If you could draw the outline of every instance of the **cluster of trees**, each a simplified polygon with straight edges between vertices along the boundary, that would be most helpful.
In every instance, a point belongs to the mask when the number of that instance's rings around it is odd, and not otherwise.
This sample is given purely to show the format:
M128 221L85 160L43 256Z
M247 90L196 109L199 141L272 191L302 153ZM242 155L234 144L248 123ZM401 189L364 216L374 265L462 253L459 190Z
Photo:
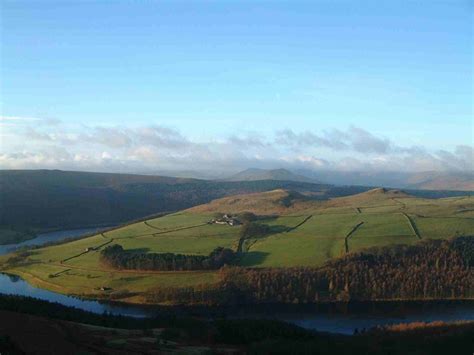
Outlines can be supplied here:
M250 216L247 217L244 221L239 233L239 241L237 249L237 252L240 253L244 252L246 248L246 241L251 238L257 238L262 237L270 233L271 230L269 225L253 222L257 219ZM254 214L249 214L252 215Z
M231 265L235 260L235 252L231 249L219 247L212 251L208 256L198 255L191 255L168 253L149 253L129 251L124 250L122 246L115 244L103 249L101 253L101 261L110 266L120 269L151 270L170 271L195 270L205 270L218 269L225 265Z
M256 238L264 236L267 234L269 234L271 230L269 225L253 222L247 222L242 225L240 232L240 237L244 239L251 238Z
M223 267L220 272L221 280L218 285L202 286L193 288L157 289L149 293L148 301L155 302L201 303L208 304L251 303L307 303L340 301L401 300L454 299L474 298L474 237L458 237L450 240L435 240L425 241L413 246L402 246L379 248L360 253L348 255L330 262L320 268L296 268L250 269L234 267Z

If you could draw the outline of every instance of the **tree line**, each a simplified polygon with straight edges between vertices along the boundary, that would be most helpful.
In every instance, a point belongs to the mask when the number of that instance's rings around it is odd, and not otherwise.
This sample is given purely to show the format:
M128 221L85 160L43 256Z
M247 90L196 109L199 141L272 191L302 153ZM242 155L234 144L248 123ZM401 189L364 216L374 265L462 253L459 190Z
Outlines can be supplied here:
M235 261L236 253L232 250L228 248L219 247L215 249L208 255L190 255L170 253L151 253L137 252L124 250L121 245L115 244L102 249L100 258L102 262L112 267L120 269L141 270L173 271L196 270L209 270L218 269L227 264L231 264Z
M182 288L156 288L148 293L147 301L157 303L165 302L205 304L304 303L344 301L399 300L456 299L474 298L474 237L457 237L449 240L425 240L414 246L396 246L370 249L366 251L347 255L329 262L320 268L301 267L297 268L284 268L254 269L235 267L224 267L219 271L220 281L216 284Z

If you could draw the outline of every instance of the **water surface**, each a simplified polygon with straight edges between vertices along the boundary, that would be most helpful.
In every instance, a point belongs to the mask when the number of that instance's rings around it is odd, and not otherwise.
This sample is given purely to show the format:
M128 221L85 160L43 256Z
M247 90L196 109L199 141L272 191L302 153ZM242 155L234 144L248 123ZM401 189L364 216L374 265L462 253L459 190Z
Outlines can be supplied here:
M474 320L474 302L393 302L373 303L361 303L322 305L280 305L252 306L210 309L205 307L191 310L195 314L211 317L222 316L231 318L272 319L286 321L305 328L333 333L352 334L356 330L367 329L376 326L412 322ZM14 295L28 296L100 314L105 312L115 315L138 317L150 317L157 316L163 311L163 307L157 307L142 305L128 305L81 299L57 293L32 286L17 276L4 274L0 274L0 293ZM82 229L67 230L41 234L30 240L20 243L0 246L0 255L8 253L25 246L35 246L97 232L104 228L86 228ZM176 311L183 312L182 308Z
M104 227L97 227L93 228L86 228L69 230L65 230L53 232L38 234L36 237L20 243L0 245L0 255L7 254L16 250L23 247L36 246L43 245L50 242L55 242L63 240L68 238L77 237L84 235L90 234L104 229Z
M186 312L211 318L216 317L262 319L272 319L284 321L309 329L334 333L353 334L355 330L368 329L375 326L421 321L425 322L438 321L474 320L474 302L386 302L384 303L370 303L343 305L313 305L307 306L287 305L249 306L242 307L210 309L206 308L190 309ZM126 305L101 301L85 300L60 294L32 286L17 276L0 274L0 293L33 297L39 299L54 302L99 314L106 312L115 315L131 316L140 318L158 316L164 308L144 305ZM183 307L176 310L183 315Z

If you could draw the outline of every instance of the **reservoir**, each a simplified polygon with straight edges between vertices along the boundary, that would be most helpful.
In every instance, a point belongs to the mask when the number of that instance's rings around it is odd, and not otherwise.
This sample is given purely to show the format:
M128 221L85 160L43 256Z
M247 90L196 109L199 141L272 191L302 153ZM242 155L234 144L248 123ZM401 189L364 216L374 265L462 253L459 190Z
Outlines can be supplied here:
M104 229L104 227L96 227L94 228L86 228L69 230L65 230L46 233L38 234L36 237L20 243L12 244L0 245L0 255L8 254L20 248L25 247L38 246L46 244L52 242L56 242L70 238L78 237L94 233Z
M272 319L284 321L309 329L333 333L353 334L355 330L367 329L376 326L413 322L451 321L468 320L474 321L474 301L453 301L451 302L371 302L352 304L313 305L266 305L220 308L213 310L206 308L197 309L193 314L200 313L207 317L216 317L262 319ZM57 293L32 286L17 276L4 274L0 274L0 293L14 295L27 296L60 304L99 314L106 312L115 315L138 317L150 317L157 316L163 311L163 307L143 305L128 305L81 299ZM0 246L0 255L8 253L23 246L41 245L83 235L94 233L102 228L89 228L52 232L39 235L35 238L21 243Z
M276 305L235 307L226 309L218 309L214 312L205 312L205 317L224 316L228 318L271 319L285 321L309 329L333 333L348 334L353 334L355 330L366 329L377 326L413 322L418 322L474 320L474 302L397 302L367 303L352 305ZM153 317L159 315L163 308L144 305L127 305L90 300L86 300L64 295L32 286L17 276L4 274L0 274L0 293L6 294L27 296L68 306L99 314L106 312L115 315L138 317ZM200 314L199 309L192 314Z

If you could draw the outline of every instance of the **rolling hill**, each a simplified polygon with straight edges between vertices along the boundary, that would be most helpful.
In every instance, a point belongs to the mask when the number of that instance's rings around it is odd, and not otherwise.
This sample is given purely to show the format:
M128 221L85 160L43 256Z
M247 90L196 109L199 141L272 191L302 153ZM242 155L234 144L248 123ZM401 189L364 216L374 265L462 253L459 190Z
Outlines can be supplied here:
M214 181L154 176L63 171L55 170L2 170L0 174L0 244L13 243L33 237L35 233L55 229L63 229L84 228L90 226L113 225L159 213L179 210L207 202L220 197L244 193L259 192L282 188L292 189L330 195L347 194L344 189L331 190L330 186L288 181L246 181L242 182Z
M215 200L207 204L196 206L187 211L194 213L213 213L217 212L224 213L232 213L234 214L246 212L251 212L259 215L272 214L280 214L287 213L304 209L316 204L317 202L306 196L297 192L281 189L271 191L227 197Z
M63 244L36 249L30 253L0 257L0 267L3 271L21 276L33 284L59 292L97 298L119 299L126 302L153 302L148 295L160 290L190 287L211 287L221 282L222 272L213 269L185 271L162 271L150 269L117 269L102 261L101 252L109 246L118 245L131 262L135 255L145 261L147 254L155 258L161 255L187 255L204 258L218 248L226 248L238 254L237 265L252 270L266 268L320 267L329 261L374 247L391 247L395 245L417 245L429 239L442 240L455 236L474 234L474 198L467 196L437 199L420 198L397 190L376 189L349 196L332 198L328 200L316 200L299 193L282 189L272 191L224 198L186 210L105 231L96 235ZM229 213L239 218L242 211L250 211L257 215L251 230L241 225L233 226L211 222L217 213Z
M115 225L161 213L181 210L209 202L215 199L240 194L255 193L280 189L301 193L314 199L325 199L368 191L370 187L325 185L302 181L266 180L244 181L215 181L181 178L140 175L79 172L52 170L2 170L0 174L0 244L13 243L31 238L37 233L50 230L82 228L100 226ZM463 192L427 191L409 191L419 197L442 197L463 195ZM278 176L289 178L287 172L279 171Z

